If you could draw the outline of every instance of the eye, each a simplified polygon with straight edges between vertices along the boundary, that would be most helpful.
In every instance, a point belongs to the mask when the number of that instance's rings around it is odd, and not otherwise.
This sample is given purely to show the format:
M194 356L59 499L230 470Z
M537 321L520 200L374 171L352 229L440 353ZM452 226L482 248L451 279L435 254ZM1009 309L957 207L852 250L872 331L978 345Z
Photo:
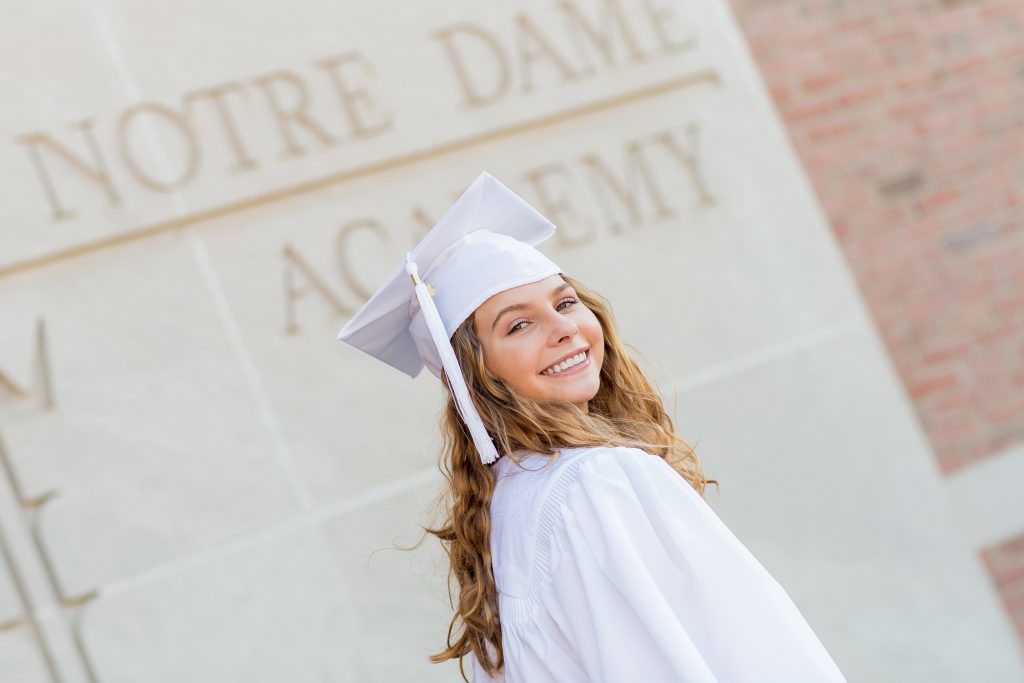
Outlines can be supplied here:
M519 327L520 324L524 324L527 322L524 320L519 320L510 328L508 333L511 334L521 329L523 329Z
M556 306L556 310L566 310L559 307L564 303L575 304L579 303L579 301L572 297L568 297L558 302Z
M581 303L579 299L572 297L566 297L560 300L555 305L555 310L561 311L567 309L576 304ZM514 334L524 329L529 322L526 318L520 318L514 323L513 323L507 334Z

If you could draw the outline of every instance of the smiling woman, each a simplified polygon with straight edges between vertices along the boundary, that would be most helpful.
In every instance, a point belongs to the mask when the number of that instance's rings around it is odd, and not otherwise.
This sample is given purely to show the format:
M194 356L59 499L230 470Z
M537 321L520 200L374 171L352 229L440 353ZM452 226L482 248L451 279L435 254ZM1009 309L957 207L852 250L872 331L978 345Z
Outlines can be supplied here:
M702 497L707 483L694 450L676 434L661 399L617 335L609 304L534 248L554 233L554 225L485 171L462 195L393 275L337 336L414 377L425 364L443 381L449 398L442 416L444 490L442 525L424 530L440 539L460 591L444 650L430 657L433 662L470 658L475 681L575 682L716 683L840 683L844 678L784 590L717 517Z
M584 412L599 388L604 342L601 326L593 312L580 302L575 289L559 275L553 275L538 282L519 286L496 294L482 304L474 313L472 321L483 351L486 368L518 392L536 399L563 401L575 404Z

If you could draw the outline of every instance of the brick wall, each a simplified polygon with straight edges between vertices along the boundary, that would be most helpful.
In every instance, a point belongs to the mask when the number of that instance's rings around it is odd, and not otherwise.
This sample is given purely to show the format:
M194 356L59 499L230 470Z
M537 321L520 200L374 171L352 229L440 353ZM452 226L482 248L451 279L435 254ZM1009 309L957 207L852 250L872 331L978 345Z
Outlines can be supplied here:
M1014 539L985 550L982 554L988 568L1002 597L1004 605L1016 625L1018 637L1024 642L1024 534Z
M1021 0L888 2L876 0L731 0L731 5L880 330L943 472L949 473L1024 442L1024 4ZM982 553L1024 643L1024 536Z

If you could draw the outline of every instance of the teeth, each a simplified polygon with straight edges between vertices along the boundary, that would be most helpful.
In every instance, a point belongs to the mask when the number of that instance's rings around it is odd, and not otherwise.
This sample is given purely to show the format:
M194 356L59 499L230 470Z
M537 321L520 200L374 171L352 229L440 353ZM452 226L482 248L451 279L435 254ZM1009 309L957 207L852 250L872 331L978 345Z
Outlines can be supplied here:
M586 352L582 352L574 356L543 371L541 374L550 375L555 374L574 366L586 359Z

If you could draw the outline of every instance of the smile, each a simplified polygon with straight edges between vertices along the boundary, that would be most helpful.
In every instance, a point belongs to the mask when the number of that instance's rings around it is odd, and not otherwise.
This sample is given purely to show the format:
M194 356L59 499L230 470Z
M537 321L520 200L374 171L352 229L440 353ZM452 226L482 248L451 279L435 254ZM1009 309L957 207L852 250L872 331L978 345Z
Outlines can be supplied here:
M582 371L590 365L590 356L589 349L581 352L544 370L540 374L546 376L559 376L575 374Z

